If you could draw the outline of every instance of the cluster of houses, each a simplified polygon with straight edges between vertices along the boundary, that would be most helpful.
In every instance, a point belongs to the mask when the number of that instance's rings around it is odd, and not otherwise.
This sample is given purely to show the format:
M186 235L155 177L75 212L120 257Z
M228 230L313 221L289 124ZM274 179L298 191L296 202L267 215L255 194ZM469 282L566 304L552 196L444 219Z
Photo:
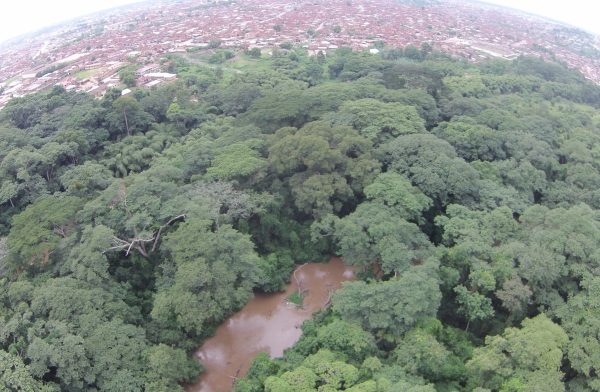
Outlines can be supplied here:
M270 48L285 44L305 47L311 53L345 47L376 52L375 48L383 44L396 47L419 46L425 42L437 49L474 61L492 57L511 59L524 54L556 59L582 72L588 78L600 84L600 40L593 35L543 19L479 3L470 3L460 0L443 0L424 5L388 0L182 0L139 4L81 19L51 32L29 38L0 48L0 108L12 97L20 96L58 84L68 88L101 96L109 87L120 86L119 69L131 64L144 64L136 72L137 85L150 88L166 81L174 79L175 75L164 72L158 61L169 53L180 53L213 46L215 42L226 48Z

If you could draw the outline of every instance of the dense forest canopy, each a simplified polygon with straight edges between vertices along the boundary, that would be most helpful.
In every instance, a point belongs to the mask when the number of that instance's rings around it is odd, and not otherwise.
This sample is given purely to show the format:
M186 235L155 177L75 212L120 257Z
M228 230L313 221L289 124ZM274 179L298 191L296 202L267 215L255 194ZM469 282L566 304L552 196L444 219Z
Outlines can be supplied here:
M296 263L323 260L336 253L359 270L359 280L347 283L333 297L332 306L304 324L302 339L279 360L260 355L235 389L242 392L277 391L600 391L600 89L560 65L532 58L471 64L416 48L384 49L377 56L343 49L309 58L304 51L287 46L266 58L257 53L237 54L247 65L236 73L229 67L195 65L175 56L168 60L179 81L149 90L135 89L129 96L112 89L101 100L59 88L12 100L0 114L0 389L27 391L177 391L197 377L202 368L190 354L222 320L245 304L255 291L272 292L284 287Z

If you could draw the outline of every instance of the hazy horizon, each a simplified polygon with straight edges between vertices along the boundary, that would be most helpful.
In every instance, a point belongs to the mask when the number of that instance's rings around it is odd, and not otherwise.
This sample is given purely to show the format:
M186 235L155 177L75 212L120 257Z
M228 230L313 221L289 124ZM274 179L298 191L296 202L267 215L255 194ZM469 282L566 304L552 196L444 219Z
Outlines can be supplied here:
M23 0L19 2L12 2L4 6L6 16L10 16L0 26L0 43L2 43L25 34L29 34L50 27L81 17L103 11L113 8L135 3L140 3L148 0L91 0L86 1L74 0L56 0L52 2L47 2L41 3L35 0Z
M12 2L4 6L5 14L9 16L0 27L0 43L4 42L22 35L33 33L42 29L60 24L87 15L113 8L135 3L145 2L149 0L96 0L82 2L78 0L56 0L51 3L41 3L30 0L25 0L18 2ZM479 0L482 2L512 8L571 25L596 34L600 35L600 26L596 17L600 8L600 4L592 4L587 0L572 0L568 2L562 2L539 0Z
M597 16L600 9L600 4L594 4L586 0L555 1L553 0L548 1L544 0L479 0L479 1L510 8L533 14L577 27L600 36L600 23L598 23Z

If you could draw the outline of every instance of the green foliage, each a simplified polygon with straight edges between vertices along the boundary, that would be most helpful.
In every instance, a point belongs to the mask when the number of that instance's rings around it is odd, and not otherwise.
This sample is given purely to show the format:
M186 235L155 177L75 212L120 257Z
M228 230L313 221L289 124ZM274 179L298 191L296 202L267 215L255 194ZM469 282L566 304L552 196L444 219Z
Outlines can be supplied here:
M192 358L188 357L185 351L173 348L163 344L159 344L150 348L147 353L149 366L148 372L150 380L145 385L146 390L157 391L172 391L183 390L177 382L192 382L200 370L200 366L198 362Z
M342 288L333 296L333 307L345 320L357 322L367 330L379 335L387 333L394 335L402 335L423 318L434 317L437 311L441 297L433 266L426 265L417 267L412 267L397 278L388 281L371 283L359 282L345 283Z
M317 385L326 386L330 391L341 390L352 387L358 380L358 370L353 366L345 363L336 359L336 355L328 350L321 350L315 354L306 358L303 365L291 371L284 373L279 377L271 376L265 380L265 391L317 391Z
M261 52L260 48L252 48L247 51L247 54L251 57L255 59L256 59L260 58L262 53Z
M71 196L58 197L47 196L39 198L35 202L14 218L12 227L8 237L7 243L10 249L13 269L17 272L29 269L43 269L53 262L53 254L64 240L76 230L76 214L82 207L83 203L81 199Z
M110 171L105 166L91 162L85 162L84 164L74 167L67 171L60 177L60 181L67 194L82 197L92 195L99 191L102 191L110 185L112 178Z
M521 391L600 390L598 332L600 209L600 89L564 66L526 57L510 62L493 61L474 64L449 59L426 44L402 49L383 47L379 56L344 48L315 56L285 43L265 57L256 48L246 54L220 49L216 39L207 51L190 54L228 67L206 67L172 54L164 64L179 80L124 96L112 88L100 100L59 87L11 100L0 113L0 240L0 389L31 391L177 391L197 377L200 367L191 353L225 318L248 302L254 291L272 292L284 289L297 262L318 261L337 254L356 267L357 281L345 283L332 297L332 306L304 324L302 338L278 360L259 354L246 378L236 381L236 390L247 392L282 391ZM124 83L134 84L133 68L121 71Z
M377 261L385 273L400 273L414 264L421 264L431 254L431 244L415 224L406 220L421 222L421 212L430 205L431 200L425 196L403 176L393 172L387 172L379 175L372 184L363 189L369 201L364 202L351 214L340 220L330 215L313 225L313 234L315 238L334 235L340 253L348 263L366 266Z
M207 171L207 176L212 179L225 180L247 177L262 171L267 164L266 160L260 156L260 153L247 144L238 143L230 145L222 148L213 160L211 166Z
M221 45L221 41L219 40L213 40L209 42L209 48L217 48Z
M478 293L469 292L464 286L456 286L454 290L457 296L457 302L459 305L459 312L465 316L468 321L475 320L484 320L493 316L494 312L491 301L490 299Z
M496 132L490 128L477 124L470 124L466 122L457 121L453 121L449 123L443 123L434 131L438 136L446 140L453 145L459 155L467 161L478 160L501 160L506 157L503 149L502 140Z
M379 164L372 158L368 141L351 129L343 127L331 127L321 121L308 124L299 130L284 127L275 134L269 149L269 165L275 173L285 180L295 204L299 211L316 216L321 216L327 213L341 210L347 202L351 202L364 186L368 184L378 170Z
M545 315L541 314L532 319L524 320L521 329L509 328L500 336L493 336L487 337L485 346L475 349L473 357L467 364L471 385L486 387L495 390L514 390L515 385L519 385L518 390L538 390L538 388L557 391L564 390L560 368L564 348L568 341L568 337L561 327L549 320Z
M138 101L133 97L126 95L118 98L112 102L113 111L109 112L108 122L111 133L121 135L125 134L129 136L137 132L144 132L148 129L151 120L151 116L143 110Z
M26 392L43 392L58 391L52 385L41 382L33 378L30 372L29 367L25 365L19 357L8 353L4 351L0 351L0 385L4 391L16 390Z
M349 125L355 128L364 136L373 142L376 146L402 134L421 133L425 132L424 122L415 109L415 108L395 102L385 103L375 99L368 98L345 103L341 106L333 119L337 123L341 123Z
M53 65L46 68L36 73L36 78L40 78L44 76L45 75L49 74L65 67L69 64L67 63L60 63Z
M570 298L558 312L563 328L570 338L566 348L566 355L572 368L582 377L583 383L587 384L591 390L597 389L599 384L597 373L600 362L598 361L599 343L596 337L600 328L598 323L600 314L598 304L600 285L600 280L597 276L583 281L582 285L584 290Z
M135 87L136 85L136 67L134 66L128 66L119 70L119 77L120 81L128 87Z
M360 363L368 356L376 353L376 348L374 339L369 333L365 331L357 325L341 320L335 320L329 324L318 329L317 334L317 341L320 347L343 354L354 362Z
M175 273L169 279L172 283L163 287L156 295L151 316L167 329L180 328L186 332L200 336L206 333L205 328L222 320L227 315L245 304L252 295L252 289L258 281L258 267L259 259L249 238L229 226L223 226L214 232L208 231L207 222L199 220L192 220L182 225L168 237L166 245L173 257ZM201 236L202 240L198 242L197 237Z
M283 290L288 282L294 268L294 260L289 252L281 252L279 253L271 253L261 258L258 263L260 280L258 288L266 292L273 292Z
M453 353L431 333L420 328L415 328L406 334L400 341L393 354L395 362L405 370L415 375L420 375L433 382L438 382L445 380L460 379L465 373L464 365L461 359Z
M293 292L287 296L287 301L295 305L300 307L303 305L303 301L304 299L302 294L298 291Z
M414 134L399 137L381 146L380 151L384 163L387 167L405 175L426 195L440 205L444 205L458 199L463 204L469 205L477 200L479 195L479 174L464 161L458 157L453 147L446 142L430 134Z

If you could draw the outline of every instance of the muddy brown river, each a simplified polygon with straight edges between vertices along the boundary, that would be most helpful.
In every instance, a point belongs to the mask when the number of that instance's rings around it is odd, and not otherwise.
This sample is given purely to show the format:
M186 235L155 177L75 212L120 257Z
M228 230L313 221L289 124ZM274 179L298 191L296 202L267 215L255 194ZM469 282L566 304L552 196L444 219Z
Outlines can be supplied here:
M315 312L326 305L332 291L338 288L343 281L354 279L354 273L352 268L343 264L340 258L333 258L327 263L310 263L297 268L285 292L269 294L256 294L245 307L224 321L218 328L214 336L206 340L202 346L195 354L205 367L205 371L197 383L186 387L187 392L227 392L232 390L234 377L241 377L245 375L254 357L261 352L266 352L272 357L280 357L285 349L291 347L301 336L301 324ZM298 281L305 294L302 310L286 301L287 296L298 289Z

